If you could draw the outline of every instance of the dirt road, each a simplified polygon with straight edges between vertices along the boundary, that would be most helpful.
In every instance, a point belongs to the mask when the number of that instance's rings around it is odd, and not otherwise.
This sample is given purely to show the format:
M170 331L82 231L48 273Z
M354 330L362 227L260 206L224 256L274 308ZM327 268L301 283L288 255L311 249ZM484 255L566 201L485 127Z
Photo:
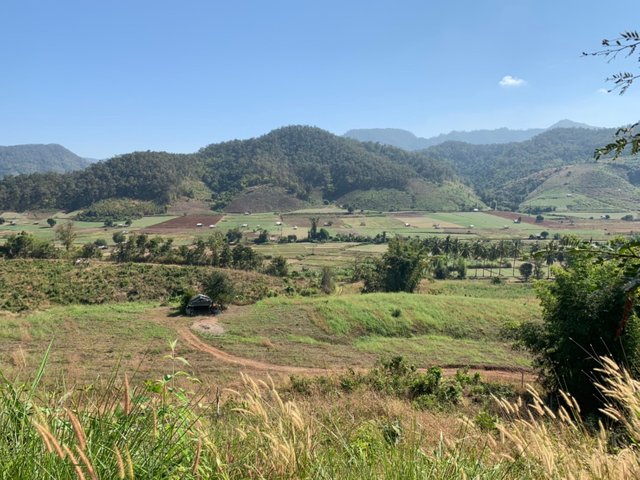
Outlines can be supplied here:
M204 342L187 327L181 326L177 330L183 341L193 348L210 355L217 360L249 369L256 370L289 374L320 375L327 375L345 372L347 369L329 369L280 365L272 364L237 356L223 351ZM497 369L490 367L484 368L469 368L469 374L480 373L485 380L509 383L528 384L535 382L535 377L530 371L522 370L515 370ZM462 366L442 367L444 376L453 376ZM418 369L422 371L427 369Z

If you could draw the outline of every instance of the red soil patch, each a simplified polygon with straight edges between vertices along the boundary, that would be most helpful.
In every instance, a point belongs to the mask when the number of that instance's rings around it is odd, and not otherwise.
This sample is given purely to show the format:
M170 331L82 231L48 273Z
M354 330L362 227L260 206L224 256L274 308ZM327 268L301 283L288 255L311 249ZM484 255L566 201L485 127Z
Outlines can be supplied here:
M200 229L205 229L209 227L209 225L215 225L222 219L222 215L188 215L175 218L152 226L144 229L143 232L154 233L165 233L170 232ZM198 227L197 224L202 224L202 227Z

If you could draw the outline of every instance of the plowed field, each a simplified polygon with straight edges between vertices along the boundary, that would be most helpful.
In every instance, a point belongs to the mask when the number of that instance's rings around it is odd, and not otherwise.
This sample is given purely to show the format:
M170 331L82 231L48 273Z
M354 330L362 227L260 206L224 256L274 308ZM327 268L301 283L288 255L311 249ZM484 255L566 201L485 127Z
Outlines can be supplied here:
M144 232L149 233L161 233L185 231L190 231L202 228L207 228L211 225L217 224L221 219L223 215L188 215L175 218L152 226L144 229ZM198 227L197 224L202 224L202 227Z

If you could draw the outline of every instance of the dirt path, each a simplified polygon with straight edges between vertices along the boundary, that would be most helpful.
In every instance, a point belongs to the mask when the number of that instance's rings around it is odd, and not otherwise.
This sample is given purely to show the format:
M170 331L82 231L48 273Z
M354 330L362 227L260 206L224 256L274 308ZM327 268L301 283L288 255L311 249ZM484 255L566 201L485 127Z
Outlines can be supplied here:
M191 347L203 352L207 353L217 360L256 370L261 370L291 374L299 373L300 374L326 374L332 372L330 370L315 368L288 366L271 364L233 355L205 343L192 332L189 327L181 326L177 328L177 330L182 339Z
M209 355L215 360L253 370L291 374L320 375L339 374L347 371L347 369L337 368L330 369L309 367L303 367L273 364L238 356L227 352L208 344L196 335L191 329L195 326L198 331L210 332L214 331L223 332L222 327L218 325L216 317L209 317L204 320L198 320L190 327L185 325L173 326L182 340L192 348ZM487 380L521 384L532 383L536 380L534 376L529 370L503 369L488 366L482 367L469 368L469 374L480 373ZM162 307L154 312L153 319L165 324L170 310ZM442 371L445 376L453 376L463 366L443 366ZM233 307L224 315L241 313L242 307ZM208 326L202 330L202 323ZM419 371L426 371L424 367Z

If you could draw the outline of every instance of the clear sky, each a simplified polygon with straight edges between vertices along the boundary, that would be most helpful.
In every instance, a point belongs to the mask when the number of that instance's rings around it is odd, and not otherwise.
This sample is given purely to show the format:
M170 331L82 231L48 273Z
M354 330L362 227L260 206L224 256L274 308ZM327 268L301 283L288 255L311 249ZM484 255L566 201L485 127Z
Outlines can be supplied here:
M136 150L191 152L213 142L257 136L284 125L309 124L340 134L351 128L388 127L404 128L424 137L459 129L545 127L564 118L600 126L616 126L638 120L640 113L640 83L623 96L603 93L606 76L621 70L638 69L638 62L622 59L608 65L603 58L581 57L581 52L599 49L601 39L613 37L625 29L640 29L638 1L546 0L416 0L412 1L342 0L238 0L232 1L178 0L1 0L0 11L0 146L27 143L60 143L81 156L101 158Z

